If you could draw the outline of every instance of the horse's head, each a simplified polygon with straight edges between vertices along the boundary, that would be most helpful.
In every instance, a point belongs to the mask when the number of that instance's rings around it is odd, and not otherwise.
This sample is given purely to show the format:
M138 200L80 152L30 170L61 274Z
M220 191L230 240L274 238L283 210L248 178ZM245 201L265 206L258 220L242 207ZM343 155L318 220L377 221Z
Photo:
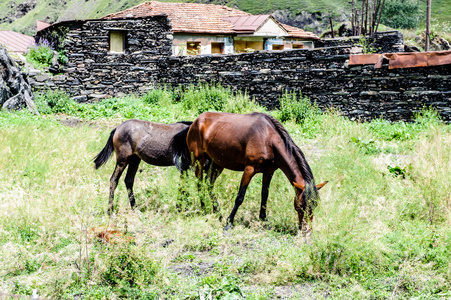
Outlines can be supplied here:
M318 191L328 182L326 181L316 185L307 185L300 184L293 182L295 188L296 194L294 201L294 207L298 214L299 220L299 229L304 232L312 230L308 228L307 220L306 222L305 218L305 213L309 219L310 223L313 219L313 210L316 206L319 199Z

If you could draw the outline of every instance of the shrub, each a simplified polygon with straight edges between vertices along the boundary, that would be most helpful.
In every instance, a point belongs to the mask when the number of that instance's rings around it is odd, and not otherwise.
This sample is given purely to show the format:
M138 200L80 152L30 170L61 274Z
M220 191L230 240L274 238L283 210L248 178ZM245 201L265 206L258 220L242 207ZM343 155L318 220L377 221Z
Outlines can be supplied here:
M160 268L160 264L149 256L149 253L142 248L129 244L119 244L108 248L108 251L103 252L101 255L99 264L100 277L104 283L110 286L127 290L128 289L140 288L144 289L156 282L158 273Z
M156 104L165 105L172 103L173 95L173 93L166 88L162 88L157 89L153 89L142 96L142 100L147 104L156 105Z
M381 19L381 23L390 27L395 28L409 29L418 27L421 15L420 7L418 1L414 0L387 0L384 5Z
M316 116L320 114L320 110L315 102L313 105L312 105L307 97L303 97L301 93L299 93L299 99L296 92L286 93L280 98L280 108L279 119L283 122L289 121L293 121L298 124L302 124L309 118Z
M31 47L27 56L32 63L41 68L45 67L49 67L51 65L53 57L53 45L48 42L48 41L44 39L40 39L39 43L36 44L32 47Z
M228 89L225 88L220 85L204 85L200 84L200 85L190 87L183 93L181 97L181 101L185 109L192 110L199 114L203 112L210 111L221 111L228 99L232 97L232 92Z
M54 91L50 91L46 93L42 94L38 94L35 100L35 102L39 112L43 114L60 113L70 113L74 111L78 105L78 103L70 99L68 94L62 91L56 90Z

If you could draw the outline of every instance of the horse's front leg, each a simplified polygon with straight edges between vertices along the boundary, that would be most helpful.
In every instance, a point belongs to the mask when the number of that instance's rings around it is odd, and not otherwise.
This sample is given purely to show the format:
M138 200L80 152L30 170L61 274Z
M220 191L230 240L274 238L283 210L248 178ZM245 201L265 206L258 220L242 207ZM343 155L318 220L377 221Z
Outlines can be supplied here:
M266 216L267 218L266 211L266 206L269 193L269 188L274 172L270 173L263 173L262 191L261 194L261 205L259 217L262 221L266 221Z
M228 230L232 228L234 220L234 218L239 207L242 203L243 203L247 188L251 180L255 174L255 169L251 166L247 166L245 169L242 177L240 186L238 194L236 198L234 207L233 207L232 211L227 220L227 224L224 230Z

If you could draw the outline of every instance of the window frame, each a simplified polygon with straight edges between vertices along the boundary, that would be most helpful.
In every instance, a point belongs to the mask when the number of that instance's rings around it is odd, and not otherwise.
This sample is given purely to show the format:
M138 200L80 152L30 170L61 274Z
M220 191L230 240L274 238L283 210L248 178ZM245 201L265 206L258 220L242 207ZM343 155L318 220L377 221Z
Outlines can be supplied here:
M195 56L196 55L200 55L201 53L201 42L199 41L187 41L186 44L186 53L187 55L191 55ZM190 44L194 44L196 46L190 46Z
M121 54L125 53L127 44L126 40L127 38L127 31L123 30L110 30L108 36L109 53L116 54ZM118 51L111 49L113 48L112 37L115 35L120 35L122 39L122 51Z

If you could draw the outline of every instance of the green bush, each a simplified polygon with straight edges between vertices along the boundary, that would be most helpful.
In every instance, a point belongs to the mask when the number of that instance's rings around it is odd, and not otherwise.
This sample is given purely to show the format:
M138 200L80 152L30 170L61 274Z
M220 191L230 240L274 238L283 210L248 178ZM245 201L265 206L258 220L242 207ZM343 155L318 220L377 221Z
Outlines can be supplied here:
M191 86L183 93L181 97L181 101L185 109L194 111L198 114L208 111L222 111L225 103L233 96L231 91L219 85L203 85L201 84L196 86Z
M38 67L48 67L51 65L53 57L53 47L47 40L43 39L41 39L38 44L37 44L30 48L27 57L30 61Z
M166 88L156 88L158 89L153 89L142 96L142 99L144 103L154 105L161 104L159 105L164 105L171 104L173 99L173 93Z
M36 95L35 103L37 107L39 112L43 114L62 113L70 114L76 110L79 104L73 100L70 99L68 94L64 92L59 90L51 91Z
M307 119L320 115L320 110L316 103L311 104L309 99L307 97L303 97L301 93L299 93L299 98L296 92L286 93L280 98L280 106L279 119L283 122L289 121L293 121L298 124L303 124Z
M421 13L419 3L417 0L387 0L384 5L381 19L381 23L390 27L395 28L409 29L418 27L419 21L420 23Z
M100 276L103 282L108 285L116 288L127 289L141 288L144 289L157 281L157 275L160 269L160 264L151 257L149 257L149 253L144 250L144 248L137 247L131 244L119 244L110 247L104 252L101 255L99 264Z

